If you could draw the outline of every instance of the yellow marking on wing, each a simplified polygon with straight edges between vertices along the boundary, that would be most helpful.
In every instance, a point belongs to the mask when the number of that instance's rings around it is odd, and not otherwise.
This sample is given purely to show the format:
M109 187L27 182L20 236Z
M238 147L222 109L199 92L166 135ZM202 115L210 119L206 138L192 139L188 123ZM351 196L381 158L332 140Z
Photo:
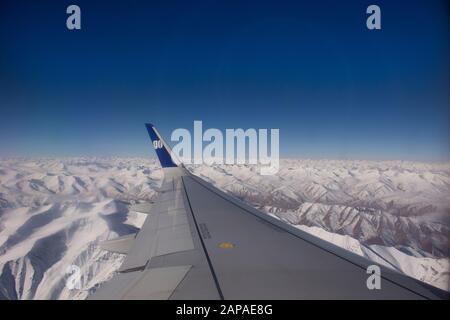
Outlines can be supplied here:
M220 243L219 246L220 248L225 249L230 249L234 248L234 244L229 242L222 242L224 243Z

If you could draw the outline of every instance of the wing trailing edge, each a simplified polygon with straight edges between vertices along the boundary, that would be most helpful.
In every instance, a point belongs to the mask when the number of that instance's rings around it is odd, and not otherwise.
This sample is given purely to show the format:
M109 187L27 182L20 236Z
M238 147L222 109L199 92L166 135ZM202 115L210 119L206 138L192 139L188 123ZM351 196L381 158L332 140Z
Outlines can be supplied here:
M135 238L136 237L136 233L132 233L134 234L131 234L116 238L111 240L107 240L100 243L100 245L101 249L115 253L123 254L127 254L132 246Z

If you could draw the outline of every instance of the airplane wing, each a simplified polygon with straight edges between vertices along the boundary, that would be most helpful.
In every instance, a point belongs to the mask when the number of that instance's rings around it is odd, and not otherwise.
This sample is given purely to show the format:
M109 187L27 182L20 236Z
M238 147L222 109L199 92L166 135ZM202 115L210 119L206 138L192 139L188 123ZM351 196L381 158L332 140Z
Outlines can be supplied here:
M95 291L89 298L94 299L432 299L449 298L448 293L379 264L381 289L368 289L367 282L369 275L366 268L375 263L320 239L274 218L221 191L188 171L175 158L170 149L153 125L147 124L147 128L165 175L158 197L152 204L136 205L130 209L148 214L141 229L138 233L105 242L102 248L127 255L116 275Z

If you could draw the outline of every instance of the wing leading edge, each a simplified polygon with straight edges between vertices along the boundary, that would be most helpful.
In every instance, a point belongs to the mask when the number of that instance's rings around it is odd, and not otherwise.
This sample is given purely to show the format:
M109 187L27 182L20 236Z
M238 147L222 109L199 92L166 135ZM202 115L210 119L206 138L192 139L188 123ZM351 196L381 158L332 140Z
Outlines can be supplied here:
M148 214L141 231L124 240L120 239L117 252L128 253L117 274L94 293L90 299L430 299L449 298L448 293L380 265L381 275L381 289L369 290L366 284L368 276L367 267L375 263L320 239L263 213L216 188L202 179L189 173L175 158L153 125L146 125L164 171L165 177L157 198L154 203L139 210ZM103 247L111 249L111 241Z

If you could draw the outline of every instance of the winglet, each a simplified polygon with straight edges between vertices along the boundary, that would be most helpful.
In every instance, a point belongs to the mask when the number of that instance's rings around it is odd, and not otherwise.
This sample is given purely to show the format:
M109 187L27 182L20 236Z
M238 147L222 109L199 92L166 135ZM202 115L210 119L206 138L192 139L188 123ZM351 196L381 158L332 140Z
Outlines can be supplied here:
M161 164L162 168L178 167L173 158L171 154L171 150L162 138L156 128L151 124L147 122L146 127L154 148Z

